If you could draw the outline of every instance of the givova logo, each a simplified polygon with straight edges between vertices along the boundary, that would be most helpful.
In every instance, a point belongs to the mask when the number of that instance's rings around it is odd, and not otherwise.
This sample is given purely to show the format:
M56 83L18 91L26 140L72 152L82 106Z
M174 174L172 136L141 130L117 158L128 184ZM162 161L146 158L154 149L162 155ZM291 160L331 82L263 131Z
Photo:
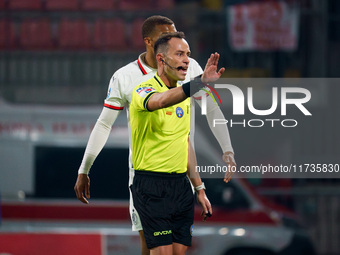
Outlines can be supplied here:
M163 230L165 231L160 231L154 232L154 236L160 236L172 234L172 230Z

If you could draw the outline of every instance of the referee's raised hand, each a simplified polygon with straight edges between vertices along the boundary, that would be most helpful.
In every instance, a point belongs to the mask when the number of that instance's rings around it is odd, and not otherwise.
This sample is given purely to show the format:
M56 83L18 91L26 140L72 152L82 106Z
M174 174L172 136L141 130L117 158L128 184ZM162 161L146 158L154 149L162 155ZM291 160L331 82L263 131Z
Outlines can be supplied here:
M79 200L84 203L87 204L89 203L87 199L91 198L90 197L90 179L87 174L78 174L77 180L75 185L74 188L76 195L78 199ZM85 193L85 198L84 196Z
M213 82L219 79L224 71L225 71L225 68L223 67L218 70L218 64L220 55L216 52L213 55L212 53L210 57L208 60L201 78L202 82L206 83Z

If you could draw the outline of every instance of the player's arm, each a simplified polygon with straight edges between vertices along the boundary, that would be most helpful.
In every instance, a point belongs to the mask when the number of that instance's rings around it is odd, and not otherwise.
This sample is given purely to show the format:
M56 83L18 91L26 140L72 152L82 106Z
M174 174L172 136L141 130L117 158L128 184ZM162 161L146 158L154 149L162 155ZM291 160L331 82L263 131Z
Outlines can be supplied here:
M116 119L121 111L109 109L104 107L93 129L89 138L83 158L81 165L78 171L78 175L76 183L74 187L75 192L78 199L82 202L88 204L88 200L86 200L90 198L90 179L88 176L90 169L99 153L100 153L106 142L108 138L113 124Z
M237 166L234 157L234 151L232 146L228 128L226 124L217 125L213 125L215 119L225 119L225 118L219 106L215 107L212 99L208 96L207 103L207 114L206 116L208 124L212 132L219 143L221 148L222 148L223 154L222 158L224 162L228 165L228 171L226 171L224 178L224 182L228 183L231 179L235 171L230 171ZM211 110L208 108L212 108Z
M187 174L194 188L197 195L197 200L200 205L201 205L202 209L202 211L201 216L205 218L203 218L204 222L208 215L212 216L212 208L209 200L206 195L205 190L204 184L203 184L199 174L195 169L197 165L197 162L195 153L190 143L190 139L188 139L189 144L188 145L188 157Z
M90 179L88 176L90 169L94 162L96 158L99 154L103 148L109 136L112 126L122 109L125 101L125 97L122 91L124 91L123 86L125 83L124 76L119 71L112 75L110 80L107 98L106 97L104 107L92 131L88 141L81 165L78 171L78 175L76 183L74 187L75 192L78 199L82 202L87 204L90 197Z
M226 124L213 126L214 119L225 119L225 118L219 106L217 106L211 97L207 97L207 112L206 116L208 124L212 132L219 143L223 152L223 156L222 157L225 163L227 163L229 168L224 177L224 180L226 183L229 182L233 174L230 170L231 167L236 167L236 163L234 159L234 153L230 137L228 128ZM208 70L217 70L217 66L219 58L219 55L215 53L211 55L206 64L205 69L205 73L207 69ZM201 73L202 69L194 59L192 62L194 69L197 73ZM201 107L201 100L195 98L200 107Z
M206 116L208 124L212 132L220 145L223 152L223 156L222 157L224 161L228 166L229 171L226 171L224 178L225 183L229 182L232 177L234 172L229 168L236 168L236 163L234 157L234 151L232 146L228 128L226 124L220 124L214 126L214 119L225 119L220 107L215 104L211 97L207 97L207 112ZM196 100L196 101L201 107L201 100Z

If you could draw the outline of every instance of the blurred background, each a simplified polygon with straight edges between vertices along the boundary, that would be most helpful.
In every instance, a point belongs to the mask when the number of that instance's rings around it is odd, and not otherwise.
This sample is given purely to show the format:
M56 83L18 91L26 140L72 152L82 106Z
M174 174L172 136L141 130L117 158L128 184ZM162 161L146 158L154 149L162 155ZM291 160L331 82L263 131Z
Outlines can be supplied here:
M252 8L254 15L250 17L243 16L238 4L249 3L241 0L189 1L132 1L52 0L0 0L1 63L0 87L3 97L10 102L87 104L102 103L103 95L110 77L115 70L129 62L135 60L137 55L143 51L144 46L140 30L143 20L150 15L157 14L165 15L174 20L178 30L185 32L191 47L193 56L202 66L211 52L218 51L221 55L221 65L227 67L226 77L337 77L339 69L337 62L339 58L339 42L340 38L339 23L340 4L335 0L249 1L255 3L271 2L275 3L285 2L284 6L270 6L257 10L258 5ZM255 31L256 35L250 40L245 37ZM76 95L69 96L71 91L77 91ZM246 25L246 21L253 22L251 26ZM261 28L261 24L256 19L267 25Z
M146 17L157 14L167 16L175 22L177 30L185 32L193 56L203 68L210 53L220 52L220 65L226 67L224 78L274 77L279 78L334 78L340 75L340 0L188 0L125 0L0 0L0 198L0 234L45 225L40 222L48 220L52 225L66 221L82 220L86 227L93 221L124 222L129 220L126 205L128 194L126 113L121 114L115 124L107 145L95 162L91 172L91 197L96 202L88 217L77 217L74 213L83 214L73 192L73 188L89 134L101 110L111 76L116 70L134 60L144 51L144 44L141 34L141 26ZM340 179L309 180L269 179L253 179L248 180L249 189L236 185L245 194L256 192L262 198L288 209L301 218L317 252L324 255L340 254ZM298 142L293 144L295 156L308 162L331 162L339 164L340 147L338 143L340 123L339 117L338 87L332 86L326 92L329 103L325 109L319 109L318 125L301 129L305 136L294 136ZM241 161L251 153L246 141L242 139L242 131L230 130L235 151ZM107 254L137 254L118 247L115 242ZM102 208L111 213L110 208L119 208L118 218L98 212ZM311 150L313 141L316 145L326 143L328 151ZM237 208L252 208L247 202L235 203ZM276 254L261 252L243 253L239 252L222 254ZM219 192L210 196L218 204ZM62 204L73 208L71 213L64 208ZM215 140L209 131L204 133L210 135L210 142ZM53 208L53 212L47 213L47 208ZM134 237L133 242L138 244L138 238ZM241 195L237 198L244 201Z

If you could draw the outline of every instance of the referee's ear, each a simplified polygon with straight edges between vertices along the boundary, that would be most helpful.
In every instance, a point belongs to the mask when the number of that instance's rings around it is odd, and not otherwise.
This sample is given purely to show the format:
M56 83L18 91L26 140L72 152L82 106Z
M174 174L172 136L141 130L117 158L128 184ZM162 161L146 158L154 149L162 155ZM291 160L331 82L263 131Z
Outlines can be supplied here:
M162 66L160 65L165 64L164 59L164 54L162 53L157 53L156 56L156 58L158 66Z

